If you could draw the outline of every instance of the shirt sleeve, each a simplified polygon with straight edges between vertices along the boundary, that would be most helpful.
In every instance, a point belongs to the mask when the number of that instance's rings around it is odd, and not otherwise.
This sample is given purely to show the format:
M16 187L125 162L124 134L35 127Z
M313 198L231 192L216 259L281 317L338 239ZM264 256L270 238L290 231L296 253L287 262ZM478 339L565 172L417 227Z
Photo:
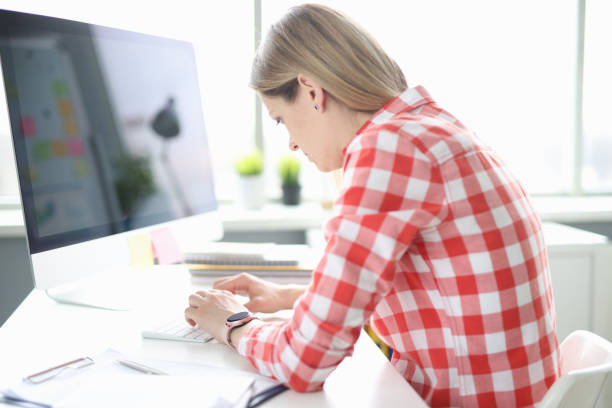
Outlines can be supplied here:
M369 318L381 298L391 290L397 266L397 261L412 242L418 230L436 222L440 214L444 197L438 171L414 145L407 143L401 150L389 151L379 148L381 138L393 136L397 145L397 134L377 134L365 135L346 152L343 186L335 209L336 215L328 222L325 232L327 243L323 257L314 271L310 286L294 305L294 315L288 322L260 325L249 330L240 340L238 349L262 374L273 377L299 392L319 390L327 377L346 355L350 355L363 325Z

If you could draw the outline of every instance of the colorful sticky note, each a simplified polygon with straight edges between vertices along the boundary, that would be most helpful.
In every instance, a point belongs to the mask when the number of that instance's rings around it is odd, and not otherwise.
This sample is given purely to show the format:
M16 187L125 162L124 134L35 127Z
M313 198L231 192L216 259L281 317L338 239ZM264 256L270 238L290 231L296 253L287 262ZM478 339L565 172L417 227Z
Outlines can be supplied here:
M76 123L73 118L69 118L64 120L63 124L65 133L69 136L73 136L77 135L78 131L78 128Z
M38 160L44 160L50 158L51 154L51 150L49 142L45 141L40 141L35 143L34 143L33 147L34 157Z
M26 137L31 137L35 136L36 132L36 126L34 118L30 116L24 116L22 117L21 118L21 128L22 134Z
M82 156L84 153L84 148L82 140L78 138L74 138L67 141L67 145L68 151L71 156Z
M57 103L57 105L58 111L63 118L71 118L73 115L73 107L69 100L65 99L60 99Z
M179 249L178 245L169 227L165 227L151 231L151 239L154 253L158 264L165 265L178 263L183 261L184 257L182 253Z
M74 159L73 162L73 171L76 176L84 176L89 174L89 167L87 161L79 158L80 159Z
M130 235L127 239L131 260L131 264L134 272L142 272L151 268L154 263L153 252L151 239L148 233L142 233L138 234Z
M57 80L52 82L52 86L54 94L58 99L63 98L67 98L68 96L68 88L65 82L63 81Z
M56 140L51 142L52 150L54 156L57 157L62 157L66 156L68 152L66 144L63 140Z

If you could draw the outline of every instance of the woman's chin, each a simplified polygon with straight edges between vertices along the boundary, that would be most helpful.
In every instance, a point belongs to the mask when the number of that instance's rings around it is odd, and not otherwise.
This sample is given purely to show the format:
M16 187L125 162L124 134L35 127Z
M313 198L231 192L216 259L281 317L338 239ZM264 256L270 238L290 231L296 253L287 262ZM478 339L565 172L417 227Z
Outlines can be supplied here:
M342 167L341 165L337 166L329 165L330 164L325 165L316 163L315 164L319 171L326 173L329 172L336 170Z

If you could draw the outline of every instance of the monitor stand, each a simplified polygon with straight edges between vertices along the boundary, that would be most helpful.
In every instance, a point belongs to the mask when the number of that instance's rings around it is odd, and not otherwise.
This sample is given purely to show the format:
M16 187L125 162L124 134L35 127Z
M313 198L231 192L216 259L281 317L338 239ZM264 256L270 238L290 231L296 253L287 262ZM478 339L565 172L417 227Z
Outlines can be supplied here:
M59 303L107 310L122 311L133 310L141 303L145 280L143 275L147 275L148 271L135 273L130 266L120 270L114 269L105 273L101 273L87 278L46 289L47 296Z

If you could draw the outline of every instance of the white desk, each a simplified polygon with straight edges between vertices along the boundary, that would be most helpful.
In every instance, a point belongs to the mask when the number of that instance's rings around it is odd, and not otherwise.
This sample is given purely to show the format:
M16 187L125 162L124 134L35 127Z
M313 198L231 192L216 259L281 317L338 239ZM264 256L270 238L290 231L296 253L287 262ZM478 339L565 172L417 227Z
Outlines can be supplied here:
M146 284L147 297L142 303L152 305L149 311L139 308L129 312L114 312L59 304L50 299L41 290L34 290L0 329L0 387L11 384L17 379L50 366L79 357L95 355L110 347L127 354L179 361L188 361L211 365L255 371L248 361L223 344L197 344L141 339L140 330L151 323L181 314L186 306L188 294L207 284L203 281L195 282L190 279L187 271L178 266L149 274L150 279ZM267 402L264 407L386 407L396 406L425 407L426 405L385 358L367 336L362 336L357 343L353 357L346 358L327 380L323 392L304 394L288 391Z

